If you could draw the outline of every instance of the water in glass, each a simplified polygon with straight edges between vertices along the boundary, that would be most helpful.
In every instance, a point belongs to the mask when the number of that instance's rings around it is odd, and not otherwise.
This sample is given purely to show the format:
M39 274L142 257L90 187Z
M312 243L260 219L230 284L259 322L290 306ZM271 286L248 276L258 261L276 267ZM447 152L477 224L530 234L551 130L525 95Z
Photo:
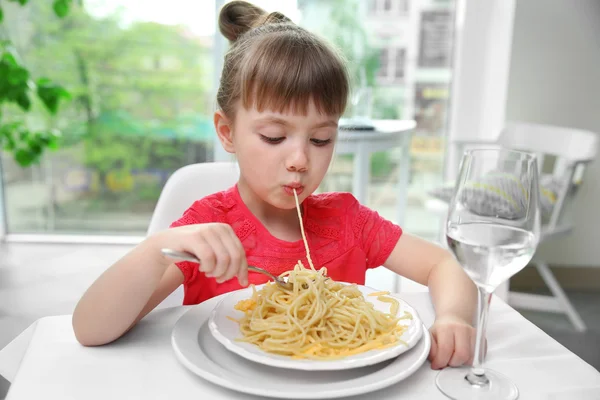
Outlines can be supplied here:
M491 223L468 223L451 225L447 228L447 240L449 246L466 272L476 285L484 288L492 293L496 287L525 267L532 257L536 248L536 240L533 233L517 227L513 227Z

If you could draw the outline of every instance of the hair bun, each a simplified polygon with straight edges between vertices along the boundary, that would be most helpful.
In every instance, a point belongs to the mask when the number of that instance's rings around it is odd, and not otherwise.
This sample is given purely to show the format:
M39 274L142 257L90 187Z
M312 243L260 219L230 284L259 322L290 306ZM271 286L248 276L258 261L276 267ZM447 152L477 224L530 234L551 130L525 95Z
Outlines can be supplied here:
M220 12L219 19L219 28L221 32L230 42L234 42L242 35L253 28L264 24L289 22L292 21L283 14L279 12L268 13L261 8L246 1L231 1L223 6Z
M283 14L279 12L273 12L269 14L264 18L264 19L260 21L259 25L265 24L276 23L285 23L292 22L290 19Z

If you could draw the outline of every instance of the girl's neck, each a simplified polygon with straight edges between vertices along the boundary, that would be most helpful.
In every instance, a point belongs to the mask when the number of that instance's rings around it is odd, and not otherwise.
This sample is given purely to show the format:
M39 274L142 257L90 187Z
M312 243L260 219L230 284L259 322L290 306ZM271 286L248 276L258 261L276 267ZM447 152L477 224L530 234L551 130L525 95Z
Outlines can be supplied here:
M271 234L279 239L289 241L296 241L301 239L301 235L298 218L298 214L296 208L288 210L275 207L262 200L246 183L241 177L237 185L240 196L246 206Z

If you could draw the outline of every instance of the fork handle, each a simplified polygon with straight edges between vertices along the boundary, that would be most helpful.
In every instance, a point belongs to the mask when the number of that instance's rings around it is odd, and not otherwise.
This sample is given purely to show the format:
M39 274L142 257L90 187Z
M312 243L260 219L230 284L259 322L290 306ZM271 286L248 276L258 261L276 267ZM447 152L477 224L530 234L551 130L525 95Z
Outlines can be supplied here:
M168 257L185 261L194 262L200 264L200 260L191 254L190 253L177 251L170 249L166 248L162 248L164 249L161 249L162 254Z
M166 248L161 249L162 254L168 257L196 263L200 264L200 260L191 254L186 252L181 252ZM274 279L277 278L264 269L249 265L247 270L249 270L267 275Z
M199 264L202 262L190 253L177 251L167 248L161 249L162 254L168 257L185 261L193 262ZM265 275L269 277L275 281L275 282L283 287L287 287L285 282L282 282L280 279L264 269L248 265L248 270L260 273Z

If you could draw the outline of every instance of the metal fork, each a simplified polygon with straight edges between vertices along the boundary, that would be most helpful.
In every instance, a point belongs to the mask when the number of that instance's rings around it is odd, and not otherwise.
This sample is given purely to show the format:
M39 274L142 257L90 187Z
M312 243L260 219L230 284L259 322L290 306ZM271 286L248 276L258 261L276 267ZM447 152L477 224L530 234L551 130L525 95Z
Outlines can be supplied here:
M166 248L161 249L162 254L170 258L197 263L200 264L200 260L193 255L187 252L181 252ZM260 273L266 275L272 279L277 284L281 287L286 290L293 290L293 284L285 281L281 278L276 276L265 270L261 268L253 266L248 266L248 270Z

